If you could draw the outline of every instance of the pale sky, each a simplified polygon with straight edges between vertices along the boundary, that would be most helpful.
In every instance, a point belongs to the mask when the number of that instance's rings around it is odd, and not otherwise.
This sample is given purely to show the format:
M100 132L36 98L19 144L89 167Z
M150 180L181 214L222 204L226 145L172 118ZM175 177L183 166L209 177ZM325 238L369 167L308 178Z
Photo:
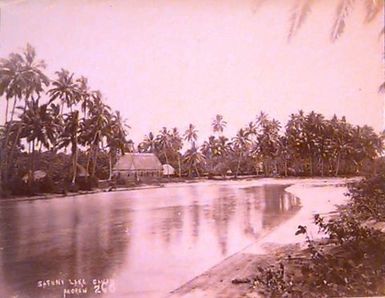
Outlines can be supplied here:
M311 14L291 42L287 42L289 22L294 0L126 0L75 0L53 0L7 1L1 0L0 57L6 57L11 51L19 51L29 42L36 48L38 57L44 59L48 65L47 72L51 78L54 71L64 68L87 77L92 88L101 90L113 110L120 110L131 126L130 136L138 143L150 130L156 132L163 126L172 127L176 126L183 132L191 122L199 129L199 144L211 133L211 123L216 113L223 114L228 124L225 134L230 136L250 121L262 110L285 123L289 114L302 109L307 112L314 110L329 117L333 114L344 115L354 124L367 124L379 131L384 128L384 95L377 92L379 85L384 81L383 38L378 36L383 26L383 15L369 24L364 24L364 1L356 1L355 8L346 25L346 31L336 43L330 42L330 33L338 3L334 0L315 1ZM0 111L0 122L4 122L4 113ZM4 103L0 108L4 111Z

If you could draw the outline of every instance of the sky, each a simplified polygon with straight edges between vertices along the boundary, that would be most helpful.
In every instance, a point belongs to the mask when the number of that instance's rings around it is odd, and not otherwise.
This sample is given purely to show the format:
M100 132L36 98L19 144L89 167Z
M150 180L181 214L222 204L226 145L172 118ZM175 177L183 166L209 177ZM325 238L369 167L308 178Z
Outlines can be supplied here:
M330 34L337 8L337 0L316 1L304 24L291 41L287 40L292 9L297 0L94 0L0 0L1 15L0 28L0 57L5 57L12 52L19 52L28 42L34 46L40 59L44 59L48 65L46 72L51 77L62 68L87 77L92 88L101 90L111 108L120 111L131 127L130 136L137 144L149 131L157 132L163 127L177 127L183 132L190 122L197 126L200 143L212 133L211 123L217 113L222 114L228 123L225 134L230 137L251 120L262 110L285 124L290 114L302 109L306 112L314 110L330 117L335 113L340 116L345 115L352 124L367 124L379 131L385 129L384 96L376 91L384 79L383 38L378 35L384 24L381 15L368 25L363 22L365 11L362 1L357 1L341 38L334 43L330 42ZM0 123L4 122L4 100L0 107Z

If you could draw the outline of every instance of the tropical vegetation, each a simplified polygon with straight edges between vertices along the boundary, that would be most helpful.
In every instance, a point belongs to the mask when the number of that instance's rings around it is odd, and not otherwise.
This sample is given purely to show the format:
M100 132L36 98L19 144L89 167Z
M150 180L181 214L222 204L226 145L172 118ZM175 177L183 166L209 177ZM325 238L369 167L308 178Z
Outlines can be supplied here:
M45 64L43 60L38 60L34 48L28 44L22 53L12 53L7 57L0 60L0 99L5 101L5 121L0 130L1 186L3 193L16 193L25 188L29 194L41 191L35 172L42 169L47 174L40 186L46 190L48 185L52 185L52 191L76 190L80 187L88 189L95 185L97 179L113 179L112 167L122 153L134 151L155 154L163 164L168 164L176 168L176 176L201 177L238 177L242 175L277 176L323 176L358 175L370 168L383 153L384 145L384 134L378 134L369 126L352 125L343 117L334 116L328 119L320 113L299 111L290 115L286 125L261 112L238 130L235 136L227 137L224 133L228 123L220 113L211 120L212 135L199 143L199 132L194 124L190 123L183 133L177 128L162 127L157 133L149 132L136 148L128 137L128 126L119 112L113 112L100 91L91 89L86 78L64 69L57 71L51 80L45 73Z

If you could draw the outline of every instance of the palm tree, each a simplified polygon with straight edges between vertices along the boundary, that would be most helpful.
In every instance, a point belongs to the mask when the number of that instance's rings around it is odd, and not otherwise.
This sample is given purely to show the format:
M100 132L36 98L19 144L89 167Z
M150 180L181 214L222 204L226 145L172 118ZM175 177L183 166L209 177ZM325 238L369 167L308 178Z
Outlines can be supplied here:
M205 160L205 156L200 152L199 151L195 144L195 142L193 142L191 148L186 151L183 158L183 162L187 165L189 173L189 177L191 177L192 169L195 169L195 171L198 177L200 176L198 169L198 167L202 166L204 164Z
M42 71L46 66L43 60L36 61L36 53L34 49L31 45L28 44L24 50L22 55L13 53L9 55L9 59L0 59L0 97L4 94L6 95L6 102L7 100L5 115L5 120L7 123L8 117L8 105L10 97L14 99L11 115L11 122L13 119L17 101L20 100L24 97L26 103L31 96L33 98L36 94L38 98L40 98L40 94L43 90L44 86L49 86L49 80L45 74Z
M150 133L147 135L145 135L144 140L139 144L138 149L140 152L155 153L156 153L157 149L157 140L152 132L148 132Z
M167 164L169 164L168 151L170 151L171 145L171 138L170 133L166 127L163 127L162 130L159 131L159 134L156 139L157 139L158 149L159 147L160 154L164 156Z
M223 116L219 114L217 114L212 122L213 132L216 133L222 134L225 127L226 127L227 123L227 122L223 120Z
M53 87L47 92L50 96L50 103L58 99L61 101L61 112L63 113L64 104L65 105L72 110L72 107L76 104L81 100L83 94L78 85L73 78L74 74L64 69L60 69L62 70L55 72L57 79L52 82Z
M185 131L184 135L184 139L191 143L192 142L196 142L198 137L197 134L198 130L196 130L195 126L193 124L189 124L189 126L187 130Z
M54 105L42 104L44 105L39 105L39 99L27 102L27 104L22 115L19 117L22 124L21 138L24 138L29 145L29 153L31 154L30 173L30 181L32 183L35 164L35 153L37 147L40 151L42 147L48 149L56 144L57 136L61 129L61 122L57 112L58 108Z
M239 153L238 154L238 159L236 171L235 176L236 179L237 177L239 172L241 161L245 153L247 153L250 148L251 142L249 138L248 139L248 134L244 129L240 129L237 133L233 140L234 151Z
M92 94L88 85L88 80L86 77L82 76L80 78L76 80L76 81L78 85L78 90L79 100L81 103L81 109L83 112L84 118L87 118L87 110L91 105Z
M115 157L119 150L123 156L124 154L125 147L127 143L126 137L127 135L126 127L127 129L129 127L122 118L119 111L117 111L112 115L108 124L107 133L107 147L109 147L109 179L113 178L112 177L112 161Z
M86 169L88 174L91 161L92 160L91 176L95 176L97 157L100 148L103 144L103 140L108 136L109 123L111 118L111 108L103 102L102 95L100 91L95 91L91 93L93 98L92 104L90 105L88 113L89 118L83 120L81 124L81 130L82 132L80 138L82 145L89 146L88 155Z
M179 133L178 129L175 127L174 127L170 135L171 148L173 156L177 155L178 169L179 177L181 177L181 156L180 151L183 147L183 140Z
M57 149L65 148L71 145L72 174L71 181L72 184L75 184L77 175L78 159L78 150L80 130L80 126L79 111L76 110L65 115L64 122L65 124L64 129L61 133L59 137L59 141L57 145Z

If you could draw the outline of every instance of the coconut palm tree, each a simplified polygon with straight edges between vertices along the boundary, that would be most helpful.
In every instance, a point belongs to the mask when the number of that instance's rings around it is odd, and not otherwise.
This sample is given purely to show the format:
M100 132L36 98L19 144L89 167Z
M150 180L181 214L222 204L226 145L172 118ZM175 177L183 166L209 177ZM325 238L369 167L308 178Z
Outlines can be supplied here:
M158 136L156 138L158 147L161 155L163 155L167 164L169 164L168 152L169 152L172 145L171 144L171 137L170 133L166 127L163 127L161 131L160 129Z
M88 85L88 80L86 77L82 76L76 80L78 90L79 100L81 104L81 109L85 118L87 118L87 110L91 105L92 95L90 89Z
M172 155L177 157L178 169L179 176L180 178L182 174L181 171L181 155L180 151L183 147L183 140L179 133L178 129L175 127L171 130L170 139L171 145Z
M140 152L155 153L157 152L157 140L152 132L148 132L150 133L147 135L145 135L144 140L139 144L138 149Z
M198 148L195 144L195 142L193 142L190 149L188 149L185 153L183 157L183 161L186 165L188 169L190 178L192 175L192 169L194 169L196 174L198 177L200 176L198 168L203 166L205 162L205 156L200 152Z
M198 131L193 124L189 124L189 126L187 130L185 131L184 135L184 139L189 142L196 142L198 137L197 135Z
M39 103L39 99L35 100L29 101L26 106L20 118L22 126L21 134L21 138L26 140L29 145L29 153L31 154L30 173L30 181L33 182L33 175L35 164L35 153L37 148L42 149L42 147L49 149L56 144L57 136L61 129L61 122L58 116L58 110L57 106L45 104L41 105Z
M248 134L244 129L240 129L232 140L233 142L233 148L234 152L238 152L238 157L237 166L235 174L235 178L237 178L239 172L241 161L244 156L248 152L250 148L251 142L248 136Z
M126 128L129 127L122 118L120 113L121 112L117 111L112 114L108 124L106 139L107 139L107 146L109 149L108 156L109 154L109 179L113 178L112 177L112 161L116 156L119 151L123 156L124 154L125 147L128 141L126 140L127 134Z
M81 130L82 132L80 138L81 144L88 147L88 154L86 170L91 176L95 175L97 159L97 156L100 148L103 144L103 140L108 136L109 122L111 121L111 108L103 102L102 95L100 91L95 91L91 93L93 98L88 113L88 118L83 120L81 124ZM91 161L92 159L92 163L91 174L89 171Z
M224 121L223 116L219 114L217 114L212 122L212 126L214 134L217 133L222 134L224 130L225 126L226 128L227 123L228 122Z
M40 93L43 91L44 87L49 85L49 80L45 74L41 71L46 67L44 60L36 60L36 54L35 50L31 45L27 44L26 48L23 50L23 54L18 54L14 53L10 54L8 59L0 59L0 96L5 95L7 101L5 115L5 122L8 118L8 104L10 99L14 98L11 116L11 122L13 119L17 101L24 99L25 102L36 96L40 99Z
M58 99L60 100L61 104L61 112L63 113L64 104L65 105L72 110L72 107L79 102L82 98L82 90L79 89L79 85L77 83L74 79L74 73L70 73L68 70L62 69L59 71L55 72L57 79L52 82L53 87L48 91L50 98L50 103Z
M64 120L65 126L59 137L59 141L57 145L56 149L67 148L69 145L71 148L72 171L71 182L73 184L75 184L77 175L78 160L78 156L79 136L81 131L80 128L80 124L79 111L75 110L75 111L69 113L64 116Z

